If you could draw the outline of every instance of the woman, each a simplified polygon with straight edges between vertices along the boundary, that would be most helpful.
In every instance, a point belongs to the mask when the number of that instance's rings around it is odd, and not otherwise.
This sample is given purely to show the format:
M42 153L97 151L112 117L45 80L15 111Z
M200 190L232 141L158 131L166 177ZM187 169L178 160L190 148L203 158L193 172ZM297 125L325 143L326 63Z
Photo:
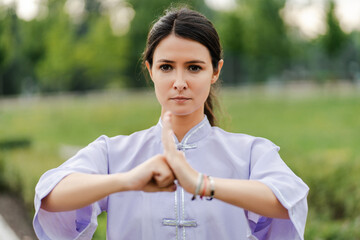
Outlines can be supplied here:
M148 35L147 46L144 53L144 62L154 84L157 98L162 107L160 120L156 126L127 136L108 137L102 136L81 151L58 168L46 172L41 178L36 188L34 227L39 239L91 239L97 225L97 215L107 210L108 223L107 232L107 239L298 239L303 239L307 210L307 198L308 187L287 167L278 154L279 148L268 140L241 134L228 133L215 126L212 104L213 99L212 86L218 79L223 63L218 35L211 22L199 13L185 8L169 11L155 23Z

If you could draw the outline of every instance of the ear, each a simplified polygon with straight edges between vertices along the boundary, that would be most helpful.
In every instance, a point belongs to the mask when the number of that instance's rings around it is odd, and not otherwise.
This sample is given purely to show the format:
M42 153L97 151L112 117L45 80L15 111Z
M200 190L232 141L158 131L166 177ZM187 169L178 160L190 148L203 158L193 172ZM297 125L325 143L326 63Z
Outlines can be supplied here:
M151 78L152 80L152 72L150 64L147 60L145 63L145 64Z
M223 59L222 59L218 62L218 66L216 71L214 71L213 76L211 82L211 84L214 84L218 79L222 68L224 63Z

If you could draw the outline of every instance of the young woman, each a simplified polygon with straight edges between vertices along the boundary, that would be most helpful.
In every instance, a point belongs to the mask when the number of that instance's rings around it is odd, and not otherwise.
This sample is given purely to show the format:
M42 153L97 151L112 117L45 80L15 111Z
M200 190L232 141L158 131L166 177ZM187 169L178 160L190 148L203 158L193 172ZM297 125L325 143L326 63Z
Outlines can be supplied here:
M108 137L102 136L57 168L46 172L41 178L36 188L34 226L38 239L91 239L97 225L97 215L107 210L108 223L107 232L108 239L267 239L303 239L307 213L307 199L308 187L287 167L278 154L279 147L268 140L243 134L228 133L214 125L212 85L218 80L223 63L221 47L217 33L210 21L197 12L184 8L169 11L155 23L149 33L144 54L144 62L154 84L157 98L162 107L160 120L156 126L127 136Z

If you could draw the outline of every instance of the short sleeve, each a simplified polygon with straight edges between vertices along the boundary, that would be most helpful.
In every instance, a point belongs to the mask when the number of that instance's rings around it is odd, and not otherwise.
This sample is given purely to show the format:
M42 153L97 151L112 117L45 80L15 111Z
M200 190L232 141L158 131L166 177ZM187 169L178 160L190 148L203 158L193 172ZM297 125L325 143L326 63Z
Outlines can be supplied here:
M307 197L309 189L307 185L297 176L292 171L283 161L278 153L280 148L266 139L259 138L254 141L251 153L250 179L259 181L267 185L273 192L281 203L288 211L290 219L274 219L261 216L251 212L246 212L251 230L253 235L259 239L280 240L286 240L290 239L295 240L303 240L308 209L307 202Z
M48 212L40 208L42 199L49 194L52 190L63 178L72 173L79 172L93 174L108 174L108 168L107 137L102 136L80 151L74 156L57 168L48 171L42 175L35 189L35 198L34 202L35 208L35 214L33 222L34 229L39 239L55 239L59 240L72 239L91 239L97 227L97 217L101 212L106 210L106 203L107 199L105 198L88 206L78 210L63 212Z

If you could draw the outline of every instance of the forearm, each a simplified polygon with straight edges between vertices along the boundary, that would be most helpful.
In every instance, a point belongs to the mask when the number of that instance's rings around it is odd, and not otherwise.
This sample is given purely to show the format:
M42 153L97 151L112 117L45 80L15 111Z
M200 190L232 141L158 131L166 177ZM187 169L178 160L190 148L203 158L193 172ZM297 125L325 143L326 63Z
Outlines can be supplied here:
M82 208L107 196L115 192L130 191L143 191L147 192L168 191L173 191L177 188L174 182L174 175L166 162L164 156L160 155L156 155L138 166L127 172L107 175L94 174L74 173L69 175L59 182L55 187L42 201L41 208L42 208L48 211L67 211Z
M282 205L269 187L259 181L249 180L232 179L214 178L215 192L214 197L228 203L267 217L287 219L289 218L287 210ZM194 194L196 189L199 174L188 164L184 156L180 152L176 152L172 155L168 156L168 161L173 171L181 186L189 193ZM205 196L210 196L211 189L209 181L206 183ZM204 189L205 185L204 182L200 187L200 189ZM198 193L201 194L202 190Z
M73 173L61 180L55 187L42 201L41 208L48 211L58 212L59 211L68 211L84 207L105 197L112 193L126 190L126 186L123 174L102 175L78 173Z
M223 179L221 178L214 178L215 189L215 198L250 211L266 217L287 219L289 218L287 210L278 200L275 195L269 187L259 181L249 180ZM208 187L206 195L210 195L210 190Z

